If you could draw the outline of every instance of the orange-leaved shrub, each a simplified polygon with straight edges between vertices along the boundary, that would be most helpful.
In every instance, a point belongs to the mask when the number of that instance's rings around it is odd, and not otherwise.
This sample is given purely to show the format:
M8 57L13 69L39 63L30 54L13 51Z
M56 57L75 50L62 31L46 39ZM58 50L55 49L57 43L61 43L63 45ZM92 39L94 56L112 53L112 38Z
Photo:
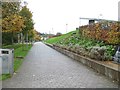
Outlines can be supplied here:
M118 22L113 22L103 21L101 22L96 23L89 25L81 26L80 29L82 32L82 36L89 38L91 38L97 40L103 41L107 43L108 44L120 44L120 23Z

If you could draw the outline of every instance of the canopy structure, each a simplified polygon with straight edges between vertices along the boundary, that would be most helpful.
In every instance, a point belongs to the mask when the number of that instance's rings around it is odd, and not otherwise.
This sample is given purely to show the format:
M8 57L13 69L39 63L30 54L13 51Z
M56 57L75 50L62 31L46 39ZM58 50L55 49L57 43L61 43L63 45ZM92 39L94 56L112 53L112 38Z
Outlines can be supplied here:
M92 24L96 22L97 20L97 22L104 21L114 22L118 22L119 21L111 20L103 19L91 18L83 18L82 17L78 18L81 20L81 19L90 21L89 22L89 24Z
M113 21L117 22L118 21L112 20L103 19L91 18L84 18L80 17L79 19L84 19L88 20L101 21Z

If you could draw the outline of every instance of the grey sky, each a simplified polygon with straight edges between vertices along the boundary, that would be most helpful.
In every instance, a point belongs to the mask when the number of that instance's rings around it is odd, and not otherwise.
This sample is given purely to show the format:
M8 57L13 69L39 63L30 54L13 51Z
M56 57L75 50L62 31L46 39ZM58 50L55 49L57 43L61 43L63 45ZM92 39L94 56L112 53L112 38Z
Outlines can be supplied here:
M67 31L71 31L73 30L81 24L85 24L86 22L87 21L82 21L82 23L80 23L79 17L94 18L100 18L113 20L117 20L118 18L118 1L120 0L25 0L28 2L28 6L33 13L33 17L35 24L35 29L40 32L43 33L43 32L50 33L54 33L59 32L66 33L66 24L68 24L67 29ZM102 15L102 16L100 15L101 13Z

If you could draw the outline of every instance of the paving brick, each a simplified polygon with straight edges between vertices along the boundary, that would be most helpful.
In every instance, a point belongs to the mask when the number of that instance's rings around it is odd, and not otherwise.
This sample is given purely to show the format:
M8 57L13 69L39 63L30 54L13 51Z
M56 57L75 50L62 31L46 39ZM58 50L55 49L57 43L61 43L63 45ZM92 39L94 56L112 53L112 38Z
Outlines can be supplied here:
M106 77L95 72L91 69L82 64L78 61L76 61L58 52L47 46L42 43L35 43L34 45L28 54L19 70L18 71L16 75L15 75L11 78L4 81L3 82L3 88L117 88L118 86L118 85L110 80L109 81Z

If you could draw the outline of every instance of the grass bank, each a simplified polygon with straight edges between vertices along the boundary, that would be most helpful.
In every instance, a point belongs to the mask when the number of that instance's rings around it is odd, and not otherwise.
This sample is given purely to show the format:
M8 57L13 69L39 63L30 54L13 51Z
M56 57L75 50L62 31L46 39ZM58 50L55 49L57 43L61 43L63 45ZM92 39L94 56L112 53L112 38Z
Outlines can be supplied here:
M115 46L113 45L109 45L105 43L102 41L100 41L88 38L81 35L79 30L75 30L75 31L70 32L61 36L53 38L51 38L45 41L47 43L61 45L66 47L75 48L77 46L79 46L83 48L88 51L92 48L96 46L102 47L106 48L105 55L106 53L106 59L107 57L110 61L112 59L112 55L114 55L115 51Z
M70 32L66 34L64 34L60 36L52 38L46 40L45 42L52 44L56 43L71 36L72 33L76 31L71 31L73 32Z

